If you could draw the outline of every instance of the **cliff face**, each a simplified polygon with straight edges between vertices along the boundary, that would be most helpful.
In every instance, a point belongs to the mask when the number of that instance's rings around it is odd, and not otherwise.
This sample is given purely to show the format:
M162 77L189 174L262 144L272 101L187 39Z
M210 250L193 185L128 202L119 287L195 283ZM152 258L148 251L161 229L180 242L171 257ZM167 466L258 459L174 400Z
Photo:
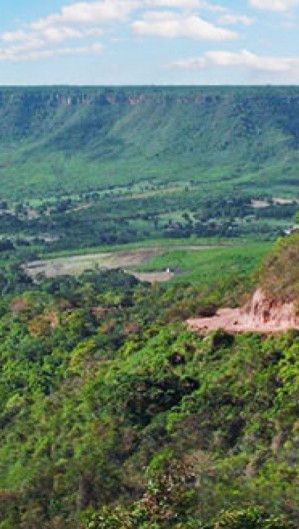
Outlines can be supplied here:
M254 332L267 333L284 332L290 329L299 329L299 315L294 301L286 303L274 299L265 294L260 288L257 289L252 298L244 307L236 309L225 309L219 310L215 316L210 318L191 319L187 322L190 330L208 332L216 330L221 328L231 333Z
M269 330L286 330L290 328L299 328L299 316L295 308L295 302L284 302L271 298L260 289L257 289L252 298L249 304L240 310L240 314L242 322L245 326L253 328L259 328Z
M37 125L39 121L44 124L44 131L55 123L56 113L60 114L69 109L65 118L73 117L79 109L83 126L88 114L84 115L83 108L105 109L115 113L114 117L116 121L121 118L123 111L134 112L134 118L150 117L149 113L155 108L160 111L156 116L158 126L164 126L170 117L175 122L175 127L189 126L183 130L186 135L201 130L221 149L226 149L232 141L239 143L245 137L259 136L259 146L264 148L262 135L272 133L272 142L275 141L275 132L280 134L280 140L288 141L288 145L299 146L299 123L293 118L299 113L299 88L245 88L223 87L216 88L176 87L172 88L126 87L112 88L106 87L50 87L0 88L0 114L2 121L1 133L3 126L21 136L26 132L28 123ZM219 129L227 134L221 143L214 141L220 139ZM249 143L247 147L249 151L254 146ZM176 119L185 117L182 121ZM2 135L4 140L7 136ZM152 133L157 131L151 129Z
M249 302L239 309L221 309L214 317L187 320L188 326L191 330L207 332L221 328L233 333L248 332L259 332L264 333L283 332L289 329L299 329L299 232L297 231L290 236L279 240L270 254L265 259L259 272L259 285Z

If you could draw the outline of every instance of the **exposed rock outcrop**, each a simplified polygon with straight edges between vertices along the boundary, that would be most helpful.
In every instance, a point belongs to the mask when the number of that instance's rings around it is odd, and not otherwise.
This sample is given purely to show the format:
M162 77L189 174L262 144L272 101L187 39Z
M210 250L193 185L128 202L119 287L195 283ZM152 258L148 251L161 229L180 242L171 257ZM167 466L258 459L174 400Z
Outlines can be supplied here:
M290 329L299 329L299 314L293 301L285 303L267 296L261 289L257 289L249 303L241 308L233 309L228 308L219 310L215 316L208 318L201 318L189 319L187 323L190 330L208 332L222 328L231 333L254 332L268 333L285 332Z

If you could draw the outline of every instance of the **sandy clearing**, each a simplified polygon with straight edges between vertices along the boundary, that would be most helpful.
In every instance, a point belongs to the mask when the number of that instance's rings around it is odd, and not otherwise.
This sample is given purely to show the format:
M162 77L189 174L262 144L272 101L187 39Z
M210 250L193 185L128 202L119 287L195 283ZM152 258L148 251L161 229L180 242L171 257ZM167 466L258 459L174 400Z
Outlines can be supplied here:
M176 276L174 272L166 272L168 271L162 272L137 272L125 270L127 272L133 275L138 279L141 281L146 281L152 283L166 282L171 280L171 279Z
M213 331L221 329L234 334L249 332L263 333L268 334L285 332L291 329L299 329L299 318L296 312L294 302L283 303L270 299L263 293L261 289L257 289L250 302L243 307L234 309L226 308L219 310L215 316L206 318L199 318L189 319L186 324L191 331L200 332L206 334Z
M276 197L272 199L275 204L283 205L287 205L295 203L299 204L299 199L287 199L279 197Z
M154 248L135 251L117 252L110 252L94 254L90 254L66 257L62 257L53 259L29 262L23 266L25 270L32 278L41 273L49 277L54 277L58 275L68 274L75 275L87 269L93 269L97 268L104 269L128 268L141 265L145 263L150 259L160 253L160 249Z
M260 209L269 207L269 205L270 205L268 201L260 200L252 200L251 203L252 207L256 209Z
M29 262L23 265L24 270L33 278L42 273L47 277L53 277L66 274L74 275L82 273L85 269L114 269L119 268L128 270L131 268L137 267L147 263L156 256L175 251L204 251L212 249L218 249L222 246L202 246L190 245L188 246L179 245L166 247L160 246L149 248L143 248L136 250L131 250L115 252L89 253L89 254L55 258ZM154 271L154 273L163 274L163 271ZM162 275L164 282L164 275Z
M190 319L186 322L191 331L207 333L222 329L233 334L239 334L248 332L251 333L260 333L264 334L281 333L288 331L290 329L295 329L299 330L299 324L293 324L290 322L280 322L272 321L261 323L252 322L247 320L242 313L241 309L232 309L226 308L218 311L214 317L208 318Z

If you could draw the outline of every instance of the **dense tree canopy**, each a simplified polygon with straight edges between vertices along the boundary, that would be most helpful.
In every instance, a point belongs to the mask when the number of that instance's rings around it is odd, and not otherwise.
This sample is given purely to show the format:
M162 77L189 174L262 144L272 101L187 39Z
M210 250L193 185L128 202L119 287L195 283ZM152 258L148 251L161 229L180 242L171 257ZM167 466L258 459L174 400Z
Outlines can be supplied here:
M298 442L299 334L295 330L277 337L252 334L232 336L222 331L207 337L187 332L182 320L194 310L192 296L197 296L197 309L204 308L211 293L187 285L167 287L142 283L120 271L88 272L77 278L67 276L23 286L19 291L2 296L0 327L1 338L0 411L1 436L0 459L0 529L109 529L219 529L291 529L298 518ZM282 243L291 252L298 239L296 235ZM184 317L178 318L182 306Z

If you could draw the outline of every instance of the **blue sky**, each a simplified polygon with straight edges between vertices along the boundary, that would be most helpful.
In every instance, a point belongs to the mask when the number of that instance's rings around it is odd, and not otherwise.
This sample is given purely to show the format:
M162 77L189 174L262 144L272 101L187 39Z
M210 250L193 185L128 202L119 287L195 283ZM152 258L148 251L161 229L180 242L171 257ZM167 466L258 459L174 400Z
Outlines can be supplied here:
M0 85L57 84L119 85L124 84L196 84L299 84L299 0L165 0L90 0L79 2L68 0L1 0L0 40Z

